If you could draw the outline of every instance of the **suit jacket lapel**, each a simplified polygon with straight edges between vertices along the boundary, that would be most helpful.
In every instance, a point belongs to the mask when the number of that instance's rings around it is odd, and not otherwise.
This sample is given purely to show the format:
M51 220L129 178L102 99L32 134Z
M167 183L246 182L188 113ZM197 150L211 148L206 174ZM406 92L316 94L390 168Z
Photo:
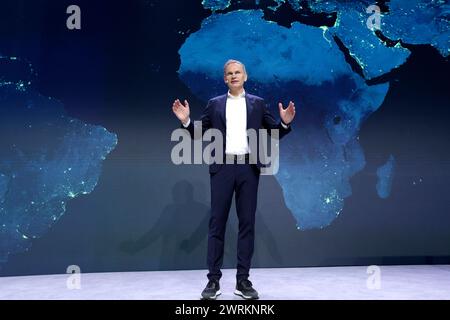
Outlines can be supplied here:
M250 116L253 110L253 106L252 101L253 103L252 98L251 100L249 96L246 92L245 97L246 103L246 107L247 125L247 130L249 126Z
M225 129L226 127L226 107L227 95L224 95L220 101L219 104L219 115Z

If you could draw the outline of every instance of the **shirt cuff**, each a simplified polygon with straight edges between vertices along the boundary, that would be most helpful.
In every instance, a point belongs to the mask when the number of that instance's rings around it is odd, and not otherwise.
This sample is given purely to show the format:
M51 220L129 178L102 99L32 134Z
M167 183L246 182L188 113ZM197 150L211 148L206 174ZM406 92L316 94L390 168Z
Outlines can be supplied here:
M189 126L190 122L190 118L187 119L189 120L185 123L182 123L182 125L186 128Z
M281 124L284 129L288 129L289 127L289 125L287 125L282 121L281 120Z

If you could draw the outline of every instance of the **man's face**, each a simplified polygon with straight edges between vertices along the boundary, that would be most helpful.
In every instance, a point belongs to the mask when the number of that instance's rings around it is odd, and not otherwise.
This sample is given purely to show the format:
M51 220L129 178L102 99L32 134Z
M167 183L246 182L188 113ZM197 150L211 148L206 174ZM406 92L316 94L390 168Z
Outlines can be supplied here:
M234 91L242 89L244 85L244 83L247 79L247 75L244 70L242 65L238 63L230 63L226 68L224 76L224 80L228 87L229 87L230 91Z

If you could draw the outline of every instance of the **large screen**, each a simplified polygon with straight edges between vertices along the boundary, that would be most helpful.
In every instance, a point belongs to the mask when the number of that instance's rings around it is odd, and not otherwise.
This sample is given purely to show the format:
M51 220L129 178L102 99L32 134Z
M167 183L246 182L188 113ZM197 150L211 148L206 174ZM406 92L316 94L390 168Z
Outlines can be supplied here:
M182 141L172 137L182 126L171 110L174 99L189 100L192 121L199 119L209 99L227 92L223 76L223 65L229 58L244 62L248 76L245 91L263 98L269 111L279 120L278 103L296 102L296 116L291 133L276 144L279 154L276 170L260 177L253 267L283 267L450 262L450 201L448 185L450 177L450 61L450 7L445 1L407 0L376 1L250 0L246 1L196 0L64 1L1 1L0 8L0 275L65 273L68 266L78 265L83 272L196 269L206 269L207 234L211 207L210 176L205 158L194 159L195 141L183 141L192 148L192 161L178 163L173 156ZM235 268L239 226L233 200L226 232L224 267Z

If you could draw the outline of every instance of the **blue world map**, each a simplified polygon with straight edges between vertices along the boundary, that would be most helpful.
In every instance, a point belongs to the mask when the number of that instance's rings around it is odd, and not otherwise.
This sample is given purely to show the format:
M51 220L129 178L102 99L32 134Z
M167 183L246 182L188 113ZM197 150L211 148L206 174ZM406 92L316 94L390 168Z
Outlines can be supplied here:
M276 107L279 101L285 104L291 100L295 101L298 110L292 132L280 144L280 168L276 177L283 190L285 202L297 221L297 229L304 230L326 227L343 211L345 201L352 193L349 180L365 167L365 155L359 143L359 130L364 121L381 106L389 89L389 82L367 83L404 64L411 53L403 44L430 44L444 56L448 56L450 33L449 23L450 7L446 1L395 0L388 2L389 11L385 13L378 11L380 24L377 29L371 26L374 10L367 10L373 4L368 1L319 1L279 0L267 9L275 11L286 2L296 11L302 11L305 3L313 13L337 13L333 26L313 26L298 22L291 23L287 28L265 18L262 9L224 11L232 5L231 1L205 0L202 5L211 11L211 15L203 21L200 30L190 35L179 51L181 61L179 76L196 96L205 101L215 95L223 94L224 88L221 73L223 62L231 58L245 62L251 82L246 87L248 91L264 98L273 114L277 114ZM377 193L382 198L388 197L395 168L395 160L392 155L378 171ZM347 61L342 45L361 71L357 73Z
M202 22L199 30L190 34L179 49L180 62L179 77L197 97L204 101L223 93L222 68L225 61L231 58L241 60L246 64L250 80L245 90L264 98L273 114L277 114L277 102L296 101L297 113L292 132L280 144L280 169L275 177L281 186L286 204L295 218L299 230L323 228L331 224L344 209L345 200L352 195L350 179L365 167L365 154L359 142L359 131L363 123L380 108L389 89L389 82L380 80L382 76L404 64L410 55L409 45L423 44L433 46L444 58L449 56L450 22L450 5L444 0L393 0L386 3L388 10L379 14L380 26L375 30L369 26L375 12L366 10L374 3L367 1L319 1L279 0L271 1L271 5L263 5L263 1L254 0L254 9L232 9L240 1L220 0L203 0L202 5L210 14ZM43 236L66 212L66 203L80 196L89 196L99 183L103 163L119 142L118 136L99 125L89 124L68 115L61 102L38 91L36 84L38 77L31 64L18 57L5 56L0 53L0 154L0 267L13 254L30 250L33 240ZM264 15L267 10L274 12L288 6L298 13L323 14L335 17L332 24L317 26L295 21L284 27ZM395 177L395 158L391 155L377 171L378 182L374 188L381 199L389 197L392 181Z
M39 238L65 214L67 201L79 196L91 193L97 184L101 172L102 162L117 144L117 136L101 126L91 125L70 117L66 113L62 103L52 98L41 95L34 87L35 76L32 65L23 61L16 57L0 57L0 63L6 67L0 82L0 133L2 137L0 149L0 265L6 262L9 255L27 250L31 247L33 239Z

